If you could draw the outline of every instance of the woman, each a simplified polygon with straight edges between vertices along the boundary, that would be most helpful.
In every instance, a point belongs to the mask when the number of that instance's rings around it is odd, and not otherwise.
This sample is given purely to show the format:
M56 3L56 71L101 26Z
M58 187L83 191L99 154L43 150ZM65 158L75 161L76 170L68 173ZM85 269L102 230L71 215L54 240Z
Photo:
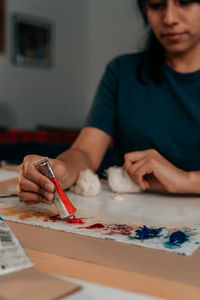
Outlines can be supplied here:
M200 1L184 0L137 0L145 22L150 28L149 40L145 50L141 53L121 56L113 60L107 67L96 94L92 108L86 124L79 136L70 149L51 161L55 173L63 188L67 188L74 184L80 171L89 168L96 171L100 164L112 138L114 138L116 154L119 164L123 164L132 178L143 190L150 189L174 193L200 193L200 75ZM23 164L19 168L19 175L18 192L20 199L28 204L36 203L41 201L51 203L54 196L54 187L51 182L34 168L33 163L42 157L34 155L25 157Z

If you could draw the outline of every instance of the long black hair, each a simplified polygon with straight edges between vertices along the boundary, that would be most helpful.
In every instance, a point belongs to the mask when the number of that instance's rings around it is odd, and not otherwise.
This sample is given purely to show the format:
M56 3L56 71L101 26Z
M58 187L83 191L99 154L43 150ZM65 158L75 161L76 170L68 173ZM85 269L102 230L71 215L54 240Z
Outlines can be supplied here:
M151 80L158 84L162 81L161 80L162 66L165 59L165 50L164 48L157 39L154 34L152 30L149 28L149 33L146 44L144 48L141 56L141 60L138 67L138 79L144 84L146 84L146 82L143 75L143 70L147 70L146 71L149 76ZM146 0L137 0L137 3L145 24L149 26L146 11ZM200 3L200 0L189 0L189 2L196 2Z
M160 83L161 74L162 70L162 65L164 61L165 53L165 51L163 47L157 39L154 34L152 30L149 28L149 32L145 46L143 50L138 68L138 79L144 84L146 84L146 82L143 75L143 70L145 70L149 76L151 80L158 84ZM137 0L138 6L143 18L144 22L147 26L149 26L146 12L146 0Z

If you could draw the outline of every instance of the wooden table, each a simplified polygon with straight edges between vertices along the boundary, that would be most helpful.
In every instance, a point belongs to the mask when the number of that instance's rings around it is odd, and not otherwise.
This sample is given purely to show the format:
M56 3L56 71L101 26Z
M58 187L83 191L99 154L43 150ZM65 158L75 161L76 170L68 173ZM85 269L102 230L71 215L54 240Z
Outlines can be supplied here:
M116 257L121 258L123 253L128 253L132 252L131 256L132 262L131 267L128 267L128 261L125 256L124 269L115 259L115 264L110 264L109 260L112 256L106 255L105 260L88 261L86 256L82 255L78 256L75 249L81 249L87 242L88 237L80 236L75 236L62 232L51 231L53 235L52 240L58 244L57 248L44 238L50 233L46 230L32 226L11 222L7 222L26 249L27 252L35 264L36 269L46 272L69 277L116 288L119 288L127 291L146 294L165 299L180 300L200 300L200 249L190 257L186 257L175 254L163 253L164 251L140 248L136 246L132 246L130 252L130 245L125 246L120 243L115 247L115 242L97 239L89 249L93 254L98 248L100 252L110 249L117 252ZM63 237L66 237L65 244L59 245ZM71 244L68 246L68 237ZM64 250L59 251L59 247ZM187 275L183 277L183 272Z
M53 254L30 249L25 249L35 264L35 268L41 271L83 280L125 290L133 292L146 294L166 299L183 300L200 300L200 288L193 286L181 283L149 276L135 272L130 272L118 269L96 264L70 258Z
M200 249L191 256L185 256L158 250L150 249L143 247L127 245L113 241L89 237L81 235L42 228L35 226L6 221L18 238L35 264L35 268L41 271L82 280L103 285L121 289L132 292L146 294L163 299L182 300L200 300Z

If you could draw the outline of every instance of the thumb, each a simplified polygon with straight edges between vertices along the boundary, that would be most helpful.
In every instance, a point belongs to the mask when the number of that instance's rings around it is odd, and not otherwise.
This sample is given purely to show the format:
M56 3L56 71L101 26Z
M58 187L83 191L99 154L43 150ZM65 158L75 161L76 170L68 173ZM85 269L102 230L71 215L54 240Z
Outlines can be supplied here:
M62 186L65 181L66 183L67 177L68 179L68 174L67 167L65 163L57 159L51 159L50 162L55 175L58 181L61 185Z

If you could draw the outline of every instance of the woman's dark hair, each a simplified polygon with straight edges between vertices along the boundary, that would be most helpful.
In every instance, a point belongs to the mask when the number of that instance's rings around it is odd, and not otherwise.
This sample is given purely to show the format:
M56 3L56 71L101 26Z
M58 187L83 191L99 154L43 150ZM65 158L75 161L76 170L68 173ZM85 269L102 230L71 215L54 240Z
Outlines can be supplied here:
M165 50L155 36L152 30L150 28L150 30L145 47L144 46L143 52L141 56L141 60L138 67L138 79L144 84L146 84L143 74L143 70L147 70L146 71L149 76L155 83L159 84L161 80L162 65L164 61L165 57ZM146 11L146 0L137 0L137 3L145 24L148 26L148 21ZM190 0L190 2L196 2L200 3L200 0Z
M146 84L142 74L143 74L143 70L145 70L149 76L155 83L159 84L160 82L161 75L162 69L162 64L164 60L165 55L165 51L164 49L155 36L151 28L147 38L147 41L142 53L140 62L138 68L138 79L144 84ZM141 13L144 21L147 26L148 26L148 21L146 13L146 0L137 0L138 6Z

